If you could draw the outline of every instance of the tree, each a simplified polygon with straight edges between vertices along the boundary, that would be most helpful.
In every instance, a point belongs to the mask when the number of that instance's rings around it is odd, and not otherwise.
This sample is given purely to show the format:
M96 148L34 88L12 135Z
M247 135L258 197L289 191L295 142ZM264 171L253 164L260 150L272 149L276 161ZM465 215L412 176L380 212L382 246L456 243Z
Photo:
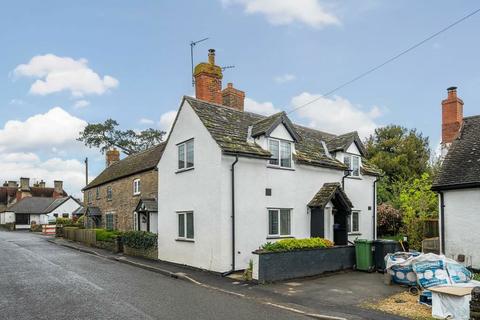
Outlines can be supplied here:
M163 131L150 128L136 133L134 130L123 130L117 129L119 124L114 119L108 119L103 123L98 123L88 124L82 132L80 132L80 137L76 140L83 142L88 147L98 147L102 153L112 147L116 147L128 155L130 155L149 148L161 142L166 133Z
M400 193L399 201L401 209L403 213L403 231L408 237L408 241L411 247L417 249L421 249L421 242L423 239L423 229L425 220L431 218L438 218L438 201L437 196L431 189L432 182L431 177L428 173L424 173L418 178L411 179L404 183Z
M374 133L365 141L365 145L369 162L382 169L385 174L380 180L378 184L378 199L380 203L389 202L398 208L399 189L403 182L413 178L419 177L425 172L429 172L430 149L428 137L425 137L414 129L409 129L395 125L390 125L385 127L377 128Z
M397 235L402 225L402 216L401 211L395 208L391 204L385 203L381 203L377 208L377 214L378 218L377 219L378 231L379 235Z

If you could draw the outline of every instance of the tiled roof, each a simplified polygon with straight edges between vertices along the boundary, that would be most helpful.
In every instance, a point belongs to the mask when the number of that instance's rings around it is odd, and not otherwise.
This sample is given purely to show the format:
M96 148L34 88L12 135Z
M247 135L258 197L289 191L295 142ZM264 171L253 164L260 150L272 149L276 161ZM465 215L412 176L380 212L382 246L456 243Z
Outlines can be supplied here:
M56 199L44 197L26 197L16 203L11 207L6 210L20 214L36 214L47 213L46 210Z
M8 205L8 204L12 202L12 200L16 198L17 190L18 192L18 187L0 187L0 204ZM32 197L41 197L52 198L54 193L54 188L44 187L29 187L30 191L29 191ZM64 190L63 192L63 196L68 196L68 195ZM10 202L7 200L10 199Z
M152 198L142 198L143 199L140 199L138 205L137 203L136 211L139 212L145 211L152 212L157 212L158 210L158 202L156 199Z
M101 216L102 214L100 208L96 207L88 206L85 211L87 216Z
M365 156L365 150L363 144L360 139L357 132L355 131L353 132L352 132L336 136L331 139L327 141L326 141L328 149L332 152L337 151L346 151L349 146L353 143L356 142L357 145L361 154Z
M325 183L320 189L309 203L308 206L311 207L320 207L324 208L328 203L337 194L341 196L346 205L352 208L353 206L351 202L348 197L343 190L340 183Z
M459 136L453 141L443 162L438 175L433 184L433 188L438 190L458 187L475 186L480 187L480 115L477 116L465 117L463 123Z
M252 136L266 132L280 119L287 116L284 111L268 117L248 112L243 112L217 104L210 103L190 97L185 96L184 98L192 107L214 139L225 153L236 153L248 156L267 158L271 157L269 151L265 150L256 143L247 141L248 130L249 126L253 126L252 131ZM331 141L338 136L313 129L294 124L292 126L299 139L295 146L296 151L295 160L299 163L316 166L328 167L342 170L347 169L345 165L336 159L328 156L323 148L321 141ZM369 169L364 173L369 174Z
M141 172L153 169L156 167L163 153L165 146L165 141L156 146L141 152L129 156L111 165L100 173L97 177L86 186L83 190L86 190L109 182Z

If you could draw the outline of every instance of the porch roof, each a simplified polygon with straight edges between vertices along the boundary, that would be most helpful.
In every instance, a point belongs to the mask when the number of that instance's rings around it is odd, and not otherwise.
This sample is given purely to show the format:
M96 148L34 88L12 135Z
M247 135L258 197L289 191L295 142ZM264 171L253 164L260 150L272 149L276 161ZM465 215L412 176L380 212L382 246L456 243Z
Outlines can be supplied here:
M324 208L332 199L337 198L337 201L341 201L343 205L349 208L353 208L353 205L341 186L341 184L337 182L332 183L325 183L315 195L311 201L308 204L309 207L320 207Z
M153 198L144 198L140 199L137 205L135 210L138 212L156 212L158 211L158 207L157 200Z
M89 216L101 216L101 212L100 208L96 207L89 206L86 210L86 215Z

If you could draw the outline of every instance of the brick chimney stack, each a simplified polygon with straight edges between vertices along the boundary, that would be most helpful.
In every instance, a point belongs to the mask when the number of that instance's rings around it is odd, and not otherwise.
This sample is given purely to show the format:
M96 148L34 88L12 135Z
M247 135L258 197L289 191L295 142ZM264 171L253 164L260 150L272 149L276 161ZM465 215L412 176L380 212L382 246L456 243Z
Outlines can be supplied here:
M20 179L20 189L23 191L29 191L30 189L30 178L26 178L22 177Z
M441 144L442 150L442 156L445 156L447 151L449 147L453 141L457 136L461 127L463 120L463 107L464 103L457 95L457 87L449 87L447 90L448 94L447 98L442 101L442 140Z
M240 111L244 111L245 92L242 91L235 88L234 88L232 83L228 83L227 86L222 92L223 105L236 109Z
M41 188L45 188L46 184L42 179L38 184L39 187Z
M116 148L112 148L114 149L111 149L106 152L106 167L108 167L117 162L120 161L120 153Z
M63 197L63 181L58 180L54 180L54 187L53 198L58 198Z
M222 80L223 76L221 67L216 65L215 64L215 49L209 49L208 58L208 63L201 63L196 66L194 70L195 90L196 98L202 100L213 103L222 104Z

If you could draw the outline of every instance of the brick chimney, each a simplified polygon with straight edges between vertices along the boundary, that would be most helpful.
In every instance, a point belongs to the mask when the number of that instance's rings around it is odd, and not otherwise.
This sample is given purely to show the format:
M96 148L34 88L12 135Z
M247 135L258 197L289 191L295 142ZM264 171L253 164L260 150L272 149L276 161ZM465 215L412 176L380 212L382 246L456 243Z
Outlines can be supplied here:
M223 76L221 67L215 65L215 49L209 49L208 58L208 63L203 62L197 65L194 70L195 90L196 98L202 100L219 104L222 104L222 80Z
M53 198L56 198L63 197L63 181L59 180L54 180L54 187Z
M447 98L442 101L442 140L441 144L442 150L442 156L446 155L448 148L453 141L457 136L461 127L463 120L463 107L464 103L461 99L457 97L457 87L449 87L447 90L448 94Z
M42 180L38 183L38 186L41 188L45 188L46 183Z
M17 181L11 180L9 180L7 184L8 187L17 188L18 188L18 186Z
M222 91L222 95L223 105L236 109L240 111L244 111L245 92L242 91L235 88L234 88L232 83L228 83L226 88Z
M120 152L115 148L111 149L106 152L106 167L108 167L113 164L119 161L120 161Z
M22 178L24 177L20 178L20 189L23 191L29 191L30 189L30 178Z

